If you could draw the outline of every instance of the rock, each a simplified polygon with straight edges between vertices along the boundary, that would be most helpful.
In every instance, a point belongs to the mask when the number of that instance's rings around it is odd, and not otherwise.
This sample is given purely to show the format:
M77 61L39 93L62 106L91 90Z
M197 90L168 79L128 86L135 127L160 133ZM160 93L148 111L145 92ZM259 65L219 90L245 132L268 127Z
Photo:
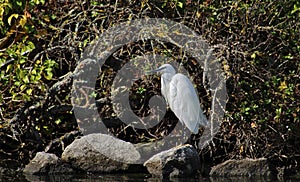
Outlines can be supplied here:
M51 165L53 165L57 164L59 159L55 154L51 154L43 152L38 152L34 158L32 159L28 165L26 165L23 171L24 173L31 174L43 174L47 173L48 169Z
M37 174L59 174L57 173L63 174L75 172L74 171L72 168L70 168L68 164L62 163L60 159L54 154L47 153L43 152L38 152L35 157L31 160L29 164L24 167L23 173L28 174L36 175Z
M152 157L144 163L144 166L146 166L149 173L150 173L154 176L158 176L163 178L180 177L184 177L193 175L197 173L197 172L200 168L200 159L198 154L195 148L194 148L190 145L183 145L185 146L181 146L170 149L157 154Z
M175 146L180 145L188 139L189 138L183 139L183 136L171 134L173 135L169 135L165 138L166 140L159 140L146 143L140 143L134 144L134 146L141 156L141 163L143 163L145 162L154 155L158 154L159 153L171 149L169 148L173 148ZM169 138L170 139L166 139L168 136Z
M93 172L112 172L130 170L134 170L138 169L142 167L142 165L137 166L135 165L140 163L140 156L139 152L135 150L133 144L123 141L111 136L103 134L90 134L83 137L79 139L75 139L75 141L68 146L64 151L62 155L62 160L69 163L74 167L80 169L84 171Z
M269 164L266 158L261 158L257 159L253 159L233 160L228 160L224 162L213 167L212 168L210 172L210 176L245 176L249 177L254 176L269 176L271 175L271 171L269 165Z

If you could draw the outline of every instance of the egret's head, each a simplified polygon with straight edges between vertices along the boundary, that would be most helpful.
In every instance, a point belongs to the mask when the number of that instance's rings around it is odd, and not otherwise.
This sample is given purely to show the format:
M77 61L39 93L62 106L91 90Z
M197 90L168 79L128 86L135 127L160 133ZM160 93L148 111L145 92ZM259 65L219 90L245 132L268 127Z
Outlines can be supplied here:
M148 74L155 73L159 73L163 74L165 73L169 73L173 75L177 74L176 73L176 72L172 65L168 64L165 64L163 65L158 68L157 69L146 72Z

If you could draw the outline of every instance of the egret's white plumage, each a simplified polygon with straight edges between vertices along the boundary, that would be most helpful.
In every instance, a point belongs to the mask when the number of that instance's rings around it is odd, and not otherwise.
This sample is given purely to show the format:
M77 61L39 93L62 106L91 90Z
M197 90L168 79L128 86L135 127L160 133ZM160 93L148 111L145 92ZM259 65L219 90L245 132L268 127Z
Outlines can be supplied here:
M164 64L157 69L150 72L157 72L162 73L161 78L161 91L163 96L166 100L170 108L174 113L180 121L182 123L193 133L198 133L198 128L199 130L200 125L205 126L207 125L207 121L200 106L199 100L195 90L191 82L188 77L180 73L176 73L175 69L169 64Z

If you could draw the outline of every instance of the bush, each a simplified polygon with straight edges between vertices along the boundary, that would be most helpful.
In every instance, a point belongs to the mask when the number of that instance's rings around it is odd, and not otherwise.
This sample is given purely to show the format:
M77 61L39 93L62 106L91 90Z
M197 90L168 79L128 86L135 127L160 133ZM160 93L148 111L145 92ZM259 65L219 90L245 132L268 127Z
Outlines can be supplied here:
M267 157L283 165L295 167L300 153L299 136L299 98L300 93L299 82L300 67L299 20L300 3L294 0L290 1L263 1L259 0L247 1L200 1L196 2L175 0L157 1L118 1L114 2L83 0L79 2L74 1L51 1L47 2L34 0L26 1L1 0L0 11L0 27L1 31L0 52L1 77L0 109L2 122L0 128L7 135L17 130L16 139L22 149L18 156L29 156L21 159L26 162L38 150L43 150L50 141L61 136L77 127L72 111L70 100L70 91L72 80L68 73L73 72L82 54L83 49L92 42L107 28L128 20L149 17L166 18L183 23L203 36L212 45L217 45L215 52L226 74L228 94L227 112L221 129L211 145L201 152L205 158L217 163L229 158L262 157ZM118 66L112 57L103 74L99 76L99 88L98 99L109 98L110 91L109 80L114 76ZM128 134L123 130L126 126L116 128L114 132L124 139L136 141L146 136L132 128ZM143 85L134 88L132 98L137 99L132 102L142 107L144 103L142 97L151 94ZM118 58L128 60L138 53L137 43L123 47L124 51ZM150 50L145 47L138 51L153 51L164 52L171 56L176 56L176 47L165 44L157 46L155 50ZM104 102L98 109L107 111L101 114L110 119L113 113L111 105ZM39 144L38 149L33 145L28 143L28 138ZM161 130L157 128L149 133L159 134ZM14 123L14 130L7 129ZM201 89L199 84L200 93L205 94ZM157 87L155 93L160 92ZM144 81L137 84L146 84Z

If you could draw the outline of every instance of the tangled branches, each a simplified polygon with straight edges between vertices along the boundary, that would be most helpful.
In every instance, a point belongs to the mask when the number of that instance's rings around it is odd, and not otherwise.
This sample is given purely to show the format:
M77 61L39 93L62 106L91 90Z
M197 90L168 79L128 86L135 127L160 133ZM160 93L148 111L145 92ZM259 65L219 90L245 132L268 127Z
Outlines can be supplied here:
M72 110L70 95L73 75L85 48L98 38L103 31L121 22L143 18L167 18L183 24L197 32L215 48L214 53L222 65L227 81L228 97L227 112L221 129L211 145L202 151L203 155L212 157L213 162L217 163L229 158L260 157L267 157L284 165L295 167L299 158L299 111L300 86L298 82L300 73L299 48L299 3L295 1L225 1L140 1L117 1L113 2L82 0L80 1L50 1L44 4L26 5L20 12L8 12L22 14L26 11L26 23L21 27L22 17L13 22L10 27L6 22L7 32L1 32L0 52L1 78L0 92L1 146L6 146L1 151L1 158L11 158L15 156L25 164L37 151L43 150L50 141L78 128ZM193 64L193 58L180 55L178 47L162 42L149 41L145 42L137 42L123 46L107 61L98 78L97 87L97 97L100 115L106 118L112 118L113 110L110 104L110 84L117 70L132 57L150 52L167 54L180 62L185 62L184 67L191 71L202 70L200 66ZM142 80L138 81L131 91L132 104L136 112L142 115L147 113L143 97L158 93L159 83L158 78L153 78L152 82ZM169 120L144 136L138 131L123 125L111 126L111 130L121 138L136 142L146 138L150 139L165 134L163 125L168 126L176 119L171 112ZM202 102L206 109L211 98L202 87L201 71L195 77L197 88L202 97ZM155 90L148 91L138 90L147 86ZM9 17L9 13L3 16ZM196 142L198 136L194 136Z

